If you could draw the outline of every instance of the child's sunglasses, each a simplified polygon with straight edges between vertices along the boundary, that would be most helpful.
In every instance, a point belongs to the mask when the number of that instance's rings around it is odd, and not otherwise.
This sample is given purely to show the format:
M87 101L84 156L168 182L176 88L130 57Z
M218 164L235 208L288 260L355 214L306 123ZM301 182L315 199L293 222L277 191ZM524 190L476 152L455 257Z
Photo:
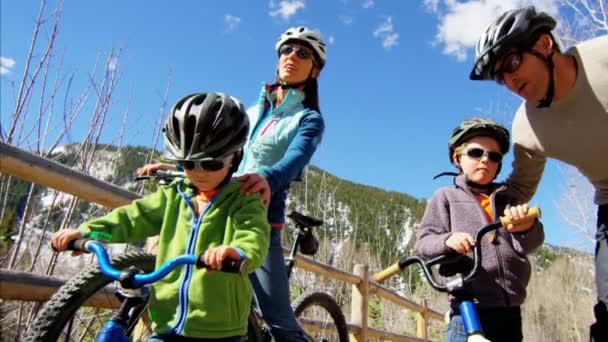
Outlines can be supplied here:
M287 44L285 44L280 47L279 51L279 55L290 55L295 51L296 54L298 58L303 60L312 58L312 52L309 50L305 48L299 47L295 47L291 45Z
M493 162L495 163L499 163L503 160L503 156L501 153L493 151L486 151L480 148L470 148L465 151L465 153L468 157L477 160L483 159L482 158L487 155L488 159Z
M211 160L194 161L186 160L182 161L178 161L178 163L183 169L188 170L193 170L197 164L204 170L212 172L218 171L224 168L226 162L230 162L230 159L213 159Z
M523 60L523 53L520 51L514 51L509 53L503 58L502 63L498 69L494 73L493 77L496 82L501 85L504 85L505 81L504 80L504 73L512 73L516 71L521 65Z

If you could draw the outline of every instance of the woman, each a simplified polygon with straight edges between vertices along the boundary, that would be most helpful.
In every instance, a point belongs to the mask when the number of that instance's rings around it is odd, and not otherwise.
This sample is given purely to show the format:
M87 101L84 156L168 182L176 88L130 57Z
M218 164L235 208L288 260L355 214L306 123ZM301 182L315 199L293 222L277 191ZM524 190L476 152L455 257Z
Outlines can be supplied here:
M259 103L248 110L251 126L242 162L239 171L239 179L243 182L241 190L247 194L259 192L263 201L268 207L268 220L271 225L270 248L264 264L251 275L251 280L264 320L270 325L272 334L277 341L305 341L303 334L294 317L290 303L288 278L285 269L280 231L284 224L287 193L291 182L298 178L311 159L321 139L324 129L324 122L320 112L317 79L326 61L325 45L319 35L305 27L295 27L287 30L279 38L275 46L278 57L275 84L263 86L259 98ZM139 170L138 174L146 174L158 168L168 168L167 164L150 164Z

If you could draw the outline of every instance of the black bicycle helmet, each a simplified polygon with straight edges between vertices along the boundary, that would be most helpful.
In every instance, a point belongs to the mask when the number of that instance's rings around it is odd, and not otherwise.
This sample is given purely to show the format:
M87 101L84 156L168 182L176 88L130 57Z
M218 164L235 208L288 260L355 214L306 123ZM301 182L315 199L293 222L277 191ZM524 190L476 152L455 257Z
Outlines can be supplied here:
M556 23L555 19L544 12L537 12L534 6L527 7L508 11L499 16L494 22L487 27L479 39L476 48L476 60L470 75L470 79L475 80L487 80L493 78L493 67L498 57L504 52L512 48L522 49L526 51L530 51L535 41L535 35L541 30L548 33L556 27Z
M174 105L163 129L165 136L165 157L170 160L186 160L195 161L224 158L237 151L243 147L246 141L249 129L249 121L244 108L238 100L223 93L196 93L182 98Z
M450 163L454 163L453 157L455 149L468 140L477 136L488 136L496 139L500 146L500 152L505 155L508 151L510 146L510 134L508 130L498 123L493 120L484 118L472 118L462 121L453 131L448 144Z

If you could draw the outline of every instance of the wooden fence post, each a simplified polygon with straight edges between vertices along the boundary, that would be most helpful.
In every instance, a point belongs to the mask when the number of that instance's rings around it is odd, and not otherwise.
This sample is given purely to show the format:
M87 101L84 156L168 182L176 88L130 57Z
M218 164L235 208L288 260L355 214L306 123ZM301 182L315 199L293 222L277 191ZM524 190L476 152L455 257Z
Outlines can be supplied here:
M417 313L417 330L416 337L423 339L425 341L427 341L427 324L426 313L428 309L427 302L426 298L423 300L423 304L424 310L422 311Z
M368 265L355 264L353 273L361 279L361 282L357 285L352 285L351 306L351 323L361 328L357 333L351 335L351 340L359 342L365 342L367 337L368 323L369 283L369 278Z

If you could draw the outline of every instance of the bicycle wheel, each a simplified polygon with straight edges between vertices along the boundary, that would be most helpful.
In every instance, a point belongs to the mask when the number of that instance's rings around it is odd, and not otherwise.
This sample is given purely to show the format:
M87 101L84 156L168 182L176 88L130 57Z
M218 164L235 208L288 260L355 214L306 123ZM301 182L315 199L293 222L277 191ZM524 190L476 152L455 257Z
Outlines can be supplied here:
M92 265L67 281L50 299L44 306L38 314L25 341L31 342L46 341L56 341L60 339L70 341L94 340L96 335L106 320L110 318L113 310L109 309L98 309L90 307L83 307L84 303L93 298L113 300L114 294L104 291L104 287L112 282L101 273L98 265ZM112 265L118 269L122 269L132 265L145 272L152 272L155 267L155 256L144 252L132 252L112 258ZM70 336L65 336L69 326L71 332Z
M348 330L345 318L339 306L336 302L329 294L322 292L313 292L311 293L306 293L296 300L293 305L295 315L308 338L313 341L344 342L349 341Z

